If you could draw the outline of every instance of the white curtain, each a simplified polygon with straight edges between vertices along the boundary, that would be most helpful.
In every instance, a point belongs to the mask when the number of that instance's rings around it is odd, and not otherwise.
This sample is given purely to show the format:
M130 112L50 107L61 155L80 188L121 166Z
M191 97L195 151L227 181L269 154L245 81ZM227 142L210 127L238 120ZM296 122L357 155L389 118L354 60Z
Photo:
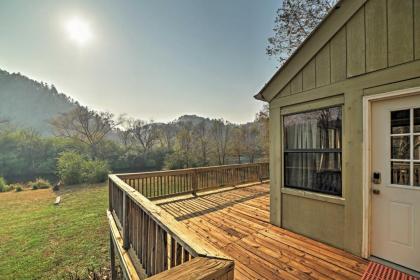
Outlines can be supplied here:
M312 154L294 153L289 153L287 157L288 157L286 169L288 182L291 186L302 187L312 186L314 168L316 168L316 159L317 155ZM305 122L298 122L288 127L286 137L287 149L315 149L320 148L320 133L317 120L313 119Z

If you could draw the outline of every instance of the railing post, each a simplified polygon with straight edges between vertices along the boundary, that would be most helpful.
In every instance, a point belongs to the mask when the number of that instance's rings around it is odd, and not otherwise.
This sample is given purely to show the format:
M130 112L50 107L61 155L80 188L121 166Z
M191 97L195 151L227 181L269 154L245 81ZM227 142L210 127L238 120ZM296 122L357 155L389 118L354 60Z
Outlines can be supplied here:
M198 189L198 182L197 169L194 169L192 175L192 191L193 195L196 195L196 193Z
M124 191L123 196L123 222L122 220L123 226L123 248L127 250L128 248L129 250L129 238L128 219L128 202L127 195Z

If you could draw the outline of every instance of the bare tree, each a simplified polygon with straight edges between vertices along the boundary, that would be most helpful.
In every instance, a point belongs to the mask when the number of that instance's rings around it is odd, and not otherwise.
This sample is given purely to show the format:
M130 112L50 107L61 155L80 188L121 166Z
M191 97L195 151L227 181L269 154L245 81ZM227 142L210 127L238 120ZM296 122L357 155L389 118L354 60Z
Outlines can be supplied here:
M243 139L244 151L245 155L247 156L250 163L253 163L259 151L258 138L258 129L255 123L250 124L242 126Z
M133 137L131 128L132 128L134 121L133 119L125 117L126 116L121 116L119 120L120 126L118 129L118 136L121 142L127 151L129 149L133 141Z
M206 122L207 121L202 121L193 127L193 135L196 142L196 146L198 151L199 156L201 165L203 166L208 165L209 161L208 156L209 158L210 142L210 130Z
M228 142L230 135L230 128L229 123L225 121L222 119L216 119L218 120L213 120L212 131L212 135L214 142L216 154L219 166L220 165L224 165L225 163L227 152Z
M168 123L166 123L159 126L159 130L158 133L160 142L163 147L167 147L165 148L169 151L173 150L173 146L176 134L177 134L177 130L175 124L172 122Z
M178 132L176 137L177 141L177 151L180 155L182 158L186 168L191 167L192 159L193 138L192 135L192 124L190 123L184 123L181 128Z
M155 123L152 121L147 122L142 120L137 120L132 123L131 128L132 129L130 129L134 138L140 145L143 150L143 154L147 155L155 144L158 139L158 132Z
M268 39L268 45L266 49L267 55L278 59L280 65L284 63L293 52L317 26L336 2L338 0L283 0L281 8L278 9L273 30L274 31L274 35Z
M239 164L241 163L241 159L244 153L244 137L243 128L242 130L240 126L237 126L232 129L231 138L230 136L229 146L230 154L233 156L237 159L237 163Z
M258 128L259 132L258 137L258 143L261 148L261 151L263 156L268 157L269 153L269 109L268 104L265 104L261 110L256 114L255 120L254 122L258 124Z
M113 114L106 112L97 112L86 107L80 106L67 113L64 113L53 119L50 123L53 127L57 135L77 140L90 146L94 159L98 156L98 146L104 139L106 135L116 127L117 122L113 120Z

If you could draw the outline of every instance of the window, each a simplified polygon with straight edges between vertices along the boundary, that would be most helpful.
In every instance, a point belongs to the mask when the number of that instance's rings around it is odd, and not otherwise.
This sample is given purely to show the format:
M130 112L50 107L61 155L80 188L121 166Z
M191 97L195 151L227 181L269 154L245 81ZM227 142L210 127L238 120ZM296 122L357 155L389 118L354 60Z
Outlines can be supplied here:
M406 110L392 111L391 114L391 176L391 184L410 186L420 186L420 108L415 108Z
M288 187L341 196L342 192L341 174L342 112L341 107L333 107L314 111L284 116L283 120L284 126L284 185Z

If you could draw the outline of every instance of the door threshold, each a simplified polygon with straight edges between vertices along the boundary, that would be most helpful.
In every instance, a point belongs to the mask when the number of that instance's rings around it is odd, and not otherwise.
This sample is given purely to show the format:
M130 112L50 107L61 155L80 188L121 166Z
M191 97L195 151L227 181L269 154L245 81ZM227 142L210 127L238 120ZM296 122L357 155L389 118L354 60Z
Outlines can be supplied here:
M420 278L420 272L394 263L380 258L374 256L370 256L368 259L370 260L378 263L389 267L402 272L418 278Z

